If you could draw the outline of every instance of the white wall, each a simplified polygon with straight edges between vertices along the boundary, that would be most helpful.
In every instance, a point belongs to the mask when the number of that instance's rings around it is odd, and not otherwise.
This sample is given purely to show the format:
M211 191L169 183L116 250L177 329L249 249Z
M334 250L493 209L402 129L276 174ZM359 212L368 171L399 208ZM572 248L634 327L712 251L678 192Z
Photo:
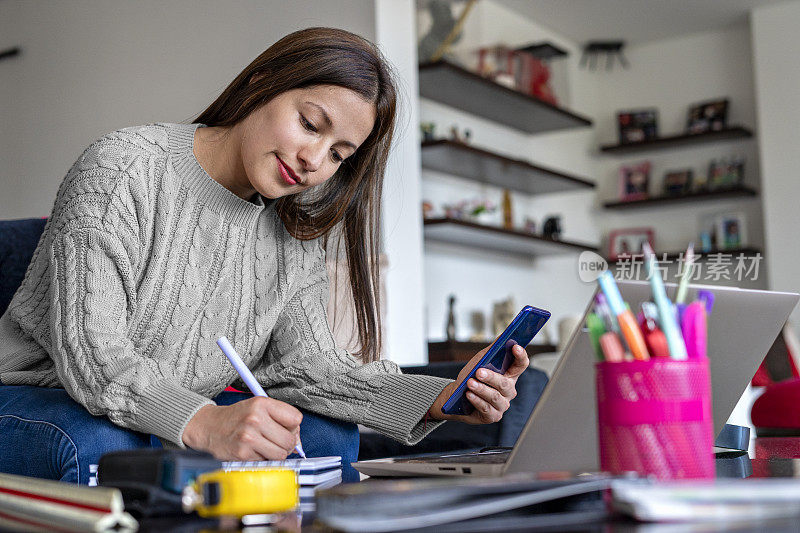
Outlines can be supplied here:
M800 94L800 64L796 61L800 51L800 43L797 38L797 29L800 25L800 1L760 8L753 11L751 19L759 137L758 141L761 158L766 245L769 256L770 289L800 292L800 277L797 272L800 261L800 249L797 236L800 229L800 212L797 207L800 196L800 181L798 175L800 164L797 136L800 113L798 98ZM796 310L792 320L799 332L800 315Z
M387 295L387 321L385 351L386 356L402 365L421 364L427 362L427 351L423 309L424 309L421 214L420 149L417 134L419 118L415 18L415 3L411 0L375 0L376 42L395 68L398 80L399 102L393 150L388 166L384 186L383 219L383 250L388 259L385 280Z
M374 4L372 0L339 0L335 2L263 0L173 0L169 1L75 0L67 2L7 0L0 2L0 49L19 45L23 51L21 56L0 62L0 97L4 103L0 136L0 219L48 215L60 180L85 147L96 138L117 128L153 122L188 122L206 108L242 68L276 40L294 30L316 25L343 27L373 40L375 36Z

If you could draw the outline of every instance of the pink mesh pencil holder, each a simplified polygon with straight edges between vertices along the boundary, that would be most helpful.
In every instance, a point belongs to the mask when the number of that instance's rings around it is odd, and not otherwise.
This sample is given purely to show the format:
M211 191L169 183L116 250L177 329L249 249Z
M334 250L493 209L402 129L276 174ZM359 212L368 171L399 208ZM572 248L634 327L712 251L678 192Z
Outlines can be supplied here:
M710 378L708 359L678 361L665 358L655 358L647 361L613 362L596 362L596 384L598 415L598 432L601 469L616 474L633 471L643 475L652 475L659 479L714 478L715 472Z

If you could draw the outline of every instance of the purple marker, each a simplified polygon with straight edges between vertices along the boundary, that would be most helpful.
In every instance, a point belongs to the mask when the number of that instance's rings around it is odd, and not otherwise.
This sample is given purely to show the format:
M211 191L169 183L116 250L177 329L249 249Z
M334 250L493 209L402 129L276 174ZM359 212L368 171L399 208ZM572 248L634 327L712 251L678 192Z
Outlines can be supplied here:
M706 357L707 347L707 325L705 308L703 302L699 301L695 301L688 305L683 315L681 325L687 351L688 359L698 359Z
M225 336L223 336L218 339L217 343L243 381L255 396L269 397L257 381L252 373L239 356L238 354ZM306 456L302 447L301 443L298 443L294 450L299 456L305 459Z
M712 312L715 298L713 293L708 290L699 290L697 294L697 298L705 304L706 314L708 316L710 316Z
M674 309L676 317L678 323L681 323L684 313L687 307L687 304L681 303L676 303L678 304L674 304Z
M602 292L598 292L595 297L595 307L598 313L606 322L606 328L617 334L620 334L619 324L610 309L605 296Z

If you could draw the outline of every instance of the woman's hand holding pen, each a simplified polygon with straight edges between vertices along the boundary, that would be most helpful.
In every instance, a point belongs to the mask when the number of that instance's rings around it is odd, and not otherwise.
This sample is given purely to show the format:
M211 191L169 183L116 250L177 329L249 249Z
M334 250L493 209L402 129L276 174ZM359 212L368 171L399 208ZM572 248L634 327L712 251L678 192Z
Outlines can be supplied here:
M476 372L476 378L471 378L467 384L468 388L466 397L476 409L469 415L445 415L441 410L444 404L471 370L478 363L489 348L479 351L460 372L457 380L444 388L429 411L431 418L438 420L454 420L471 424L485 424L499 421L510 405L510 401L517 396L516 386L517 378L529 367L529 359L526 351L521 345L515 345L512 350L515 359L504 375L487 369L481 369Z
M203 407L191 418L184 431L182 439L185 445L191 448L209 452L218 459L231 461L262 460L282 460L292 453L299 440L299 433L302 414L298 409L286 403L274 399L256 396L227 406L207 405Z

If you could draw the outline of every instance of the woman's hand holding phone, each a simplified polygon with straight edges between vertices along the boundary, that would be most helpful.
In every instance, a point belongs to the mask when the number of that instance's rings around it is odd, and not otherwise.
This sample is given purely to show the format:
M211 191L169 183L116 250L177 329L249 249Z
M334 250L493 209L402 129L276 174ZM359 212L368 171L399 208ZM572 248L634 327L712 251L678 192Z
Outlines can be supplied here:
M429 411L431 418L438 420L454 420L470 424L485 424L499 421L508 408L512 399L517 396L516 387L517 378L529 367L529 359L526 351L521 345L517 345L512 348L514 359L505 374L500 374L485 368L477 370L474 378L470 378L467 387L466 397L475 408L470 415L447 415L442 412L442 407L470 372L481 360L486 353L489 347L478 352L460 372L456 381L446 386L436 399Z

